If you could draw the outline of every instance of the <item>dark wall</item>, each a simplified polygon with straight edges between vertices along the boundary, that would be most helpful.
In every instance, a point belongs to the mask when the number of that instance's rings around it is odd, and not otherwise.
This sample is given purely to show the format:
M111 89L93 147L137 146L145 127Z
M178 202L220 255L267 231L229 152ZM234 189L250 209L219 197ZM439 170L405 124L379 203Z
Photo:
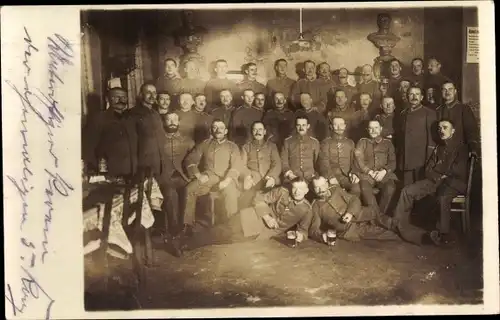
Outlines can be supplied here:
M457 85L459 92L462 92L462 67L463 63L462 50L462 44L463 38L462 34L463 24L463 8L457 8L446 7L442 8L425 8L424 11L424 55L426 60L432 57L438 58L442 64L442 73L452 79Z

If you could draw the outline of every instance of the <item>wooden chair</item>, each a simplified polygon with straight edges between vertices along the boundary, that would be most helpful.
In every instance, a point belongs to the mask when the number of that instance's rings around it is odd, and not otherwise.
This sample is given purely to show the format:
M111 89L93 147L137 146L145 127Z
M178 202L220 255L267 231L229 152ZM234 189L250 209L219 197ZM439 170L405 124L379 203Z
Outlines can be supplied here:
M470 199L473 173L475 165L476 158L473 154L469 160L469 164L467 184L467 188L465 194L456 196L452 201L452 206L455 205L459 208L451 208L451 212L457 212L461 213L461 218L462 230L465 235L468 236L470 235Z

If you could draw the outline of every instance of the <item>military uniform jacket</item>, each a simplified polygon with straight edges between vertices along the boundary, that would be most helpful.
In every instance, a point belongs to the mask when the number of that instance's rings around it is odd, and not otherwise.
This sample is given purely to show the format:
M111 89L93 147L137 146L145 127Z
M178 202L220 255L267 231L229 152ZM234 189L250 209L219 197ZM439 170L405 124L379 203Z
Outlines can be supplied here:
M302 136L295 134L285 139L281 154L282 168L284 176L288 171L292 171L297 176L309 180L316 174L315 165L319 155L320 145L317 139L308 135Z
M169 78L165 76L161 76L156 80L157 86L156 84L157 91L165 91L170 95L171 99L171 103L170 108L175 110L178 106L179 105L178 96L180 92L181 88L181 80L182 79L177 76L170 78Z
M328 100L331 94L332 90L336 85L335 81L331 79L329 79L317 78L318 81L320 89L320 96L322 97L326 97L325 104L320 104L316 106L319 113L324 114L326 113L328 104Z
M467 183L467 177L468 151L467 147L457 135L457 137L453 136L450 140L444 141L436 147L427 164L425 170L425 175L427 179L437 182L441 176L445 175L448 177L442 182L460 193L464 193L466 191Z
M381 135L382 137L386 138L389 136L393 136L394 134L394 122L395 116L394 118L394 113L388 115L384 113L382 113L375 116L375 120L378 120L382 126L383 127Z
M238 105L243 103L241 97L243 94L244 90L251 89L255 94L258 93L266 93L266 89L265 85L255 80L251 81L247 79L246 79L236 84L237 88L237 94L232 96L234 99L236 104Z
M295 112L295 118L300 116L304 116L308 118L310 126L309 133L312 136L321 141L329 135L329 127L327 119L319 112L315 110L311 110L307 111L302 108Z
M190 93L193 97L194 98L196 94L203 94L206 85L204 81L200 79L196 79L183 78L185 79L181 79L180 84L179 94L182 93Z
M353 171L354 155L355 145L353 141L345 137L340 137L334 134L335 136L326 138L320 145L320 150L318 160L319 174L327 179L336 178L342 185L350 183L349 174Z
M413 110L407 108L402 112L399 120L400 124L400 129L396 136L396 142L398 146L399 165L401 170L412 170L424 167L435 146L434 140L436 135L435 131L436 119L436 112L423 106L420 106Z
M194 139L195 143L199 143L209 138L210 138L211 127L213 120L213 116L205 112L200 112L193 109L193 112L196 117L196 123L194 133Z
M410 80L412 85L416 85L424 89L425 89L425 74L423 73L416 75L412 73L407 77Z
M436 111L438 120L445 119L451 120L454 124L455 131L454 136L455 137L468 145L471 150L478 151L480 146L479 132L479 128L474 114L470 107L455 100L451 105L448 106L444 104L438 107Z
M344 91L346 95L347 99L346 105L350 107L351 107L352 103L358 92L357 93L357 88L348 84L338 84L336 87L332 88L329 94L329 101L328 106L329 104L330 108L335 106L335 92L340 89Z
M274 98L274 94L277 92L282 92L284 95L288 100L291 94L292 88L295 82L294 80L288 77L278 78L279 77L271 79L267 82L266 88L266 92L267 96L272 102Z
M251 176L255 182L259 181L267 176L273 178L277 184L279 182L279 178L281 171L281 161L277 147L273 142L267 141L257 141L253 140L246 143L242 148L243 176Z
M278 231L284 232L296 225L297 225L297 231L301 232L305 237L307 239L309 227L311 222L312 214L310 203L305 198L301 201L297 202L292 198L288 190L283 187L277 187L265 193L259 192L254 199L254 207L257 214L261 218L267 215L270 215L275 218L279 226Z
M198 117L194 110L185 111L181 110L177 110L174 112L178 115L179 119L179 130L178 130L181 135L187 137L191 139L194 139L194 135L196 126L197 125Z
M328 112L328 118L330 122L334 117L341 117L345 120L346 124L346 136L350 138L352 138L355 133L353 129L353 125L355 120L355 111L354 107L346 105L345 109L341 109L337 107L334 109Z
M372 99L374 99L375 95L378 94L379 90L379 83L375 80L371 80L371 81L364 83L366 82L359 83L357 86L357 91L358 95L362 93L368 93L370 94Z
M255 107L241 106L233 111L229 125L229 138L239 146L241 146L249 140L251 139L251 128L252 124L256 121L261 121L263 116L263 110L257 108Z
M224 106L220 106L212 110L211 115L212 115L214 119L218 119L224 122L226 126L226 128L230 129L230 123L232 115L232 114L235 109L232 105L228 109Z
M161 172L162 166L164 159L163 147L165 143L165 133L161 119L158 113L152 109L139 105L131 109L131 114L136 118L137 124L137 129L139 138L138 151L138 163L140 167L145 167L150 168L153 174L160 174Z
M132 175L136 173L138 164L138 135L135 118L131 116L130 111L126 110L121 114L116 113L111 107L98 115L94 121L88 122L86 130L86 137L83 144L83 157L88 166L98 171L99 160L102 158L106 160L108 172L111 176L121 176Z
M231 80L226 78L222 79L216 78L212 78L207 82L204 90L207 101L207 106L220 105L220 91L226 89L230 90L233 96L237 94L237 90L236 83Z
M264 123L270 139L273 142L281 149L283 142L286 137L290 136L293 131L294 127L295 115L292 111L288 109L284 109L280 111L275 109L272 109L265 112L263 118Z
M322 90L322 82L318 79L311 80L304 78L297 81L292 88L292 93L291 95L292 103L296 109L300 108L300 93L309 93L313 101L313 106L321 110L325 110L327 103L327 98L329 97L323 95Z
M450 81L450 78L440 73L439 73L434 75L432 74L426 74L425 79L424 77L425 87L426 89L432 87L438 88L440 92L441 88L442 84L443 84L448 81Z
M318 241L322 241L321 225L324 224L331 226L338 225L338 222L345 213L350 213L354 216L353 221L360 212L362 208L360 199L354 195L350 194L339 186L335 186L329 190L332 192L330 197L326 199L315 199L312 205L312 219L309 231L309 236Z
M165 143L163 148L165 156L165 160L163 164L162 179L170 179L176 171L187 181L189 180L187 174L183 165L183 162L188 153L193 149L194 145L194 141L186 136L182 136L179 132L177 132L171 135L165 134Z
M359 178L370 181L374 180L368 174L369 170L378 171L384 169L388 172L387 173L382 181L383 182L390 179L397 180L397 178L394 172L396 168L396 158L394 146L390 140L380 137L377 139L373 139L363 138L359 140L355 150L355 157L360 173Z
M239 177L241 170L241 155L239 149L236 144L226 139L220 142L219 143L216 139L210 138L195 146L195 147L188 155L185 160L185 165L190 177L194 177L196 174L201 172L215 175L222 179L227 178L231 178L235 180Z

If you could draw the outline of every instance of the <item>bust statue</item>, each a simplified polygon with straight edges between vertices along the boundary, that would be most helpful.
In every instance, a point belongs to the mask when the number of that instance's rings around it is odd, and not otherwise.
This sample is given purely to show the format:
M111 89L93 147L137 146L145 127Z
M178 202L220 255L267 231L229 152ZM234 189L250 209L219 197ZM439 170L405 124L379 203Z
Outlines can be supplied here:
M377 21L378 31L370 34L366 38L375 45L379 50L379 56L374 59L374 70L375 74L380 73L383 77L386 73L386 65L390 60L394 58L391 53L396 44L400 41L400 38L390 31L392 19L388 13L380 13L377 17Z
M184 61L191 60L198 60L198 62L203 62L205 58L198 54L198 49L203 43L203 37L207 31L204 27L199 26L195 26L193 20L193 11L189 10L183 10L181 18L182 20L182 26L174 32L175 44L183 49L183 54L180 58L181 65Z

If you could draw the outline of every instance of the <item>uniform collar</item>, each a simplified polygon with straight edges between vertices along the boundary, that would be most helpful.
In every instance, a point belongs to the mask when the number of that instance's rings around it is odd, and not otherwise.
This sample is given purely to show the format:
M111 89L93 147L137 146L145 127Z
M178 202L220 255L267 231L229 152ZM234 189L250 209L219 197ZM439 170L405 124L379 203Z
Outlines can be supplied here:
M450 109L454 107L458 104L458 100L456 99L450 104L445 104L447 103L443 104L446 105L444 106Z
M307 133L303 136L296 132L295 135L298 140L304 140L309 138L309 135Z
M166 133L165 134L165 135L167 139L171 139L175 138L180 137L180 133L181 132L177 131L176 132L172 134Z
M305 80L311 82L317 79L316 75L315 77L314 75L311 79L306 76L304 79Z
M390 114L381 113L380 116L385 119L386 118L387 118L394 115L394 112Z
M172 80L179 79L181 78L176 74L172 75L174 76L169 76L165 74L164 73L164 78L168 80Z
M333 139L338 140L345 140L346 138L346 136L344 135L339 135L335 133L333 133L332 136Z
M227 137L226 137L219 142L220 141L216 141L218 140L212 137L212 143L219 144L219 145L225 143L227 141Z
M412 112L420 109L424 106L420 103L417 107L413 108L410 106L408 106L408 111L411 112Z
M342 110L339 106L335 106L335 111L341 112L346 111L349 109L349 106L346 104Z
M257 146L263 146L266 142L266 140L264 139L259 141L255 139L252 139L251 141L252 145Z
M294 199L292 198L294 197L289 197L291 198L291 202L295 205L298 205L304 202L306 200L305 198L301 199L303 200L297 201Z
M378 136L380 137L374 138L369 139L373 142L372 143L378 144L383 140L382 136Z

